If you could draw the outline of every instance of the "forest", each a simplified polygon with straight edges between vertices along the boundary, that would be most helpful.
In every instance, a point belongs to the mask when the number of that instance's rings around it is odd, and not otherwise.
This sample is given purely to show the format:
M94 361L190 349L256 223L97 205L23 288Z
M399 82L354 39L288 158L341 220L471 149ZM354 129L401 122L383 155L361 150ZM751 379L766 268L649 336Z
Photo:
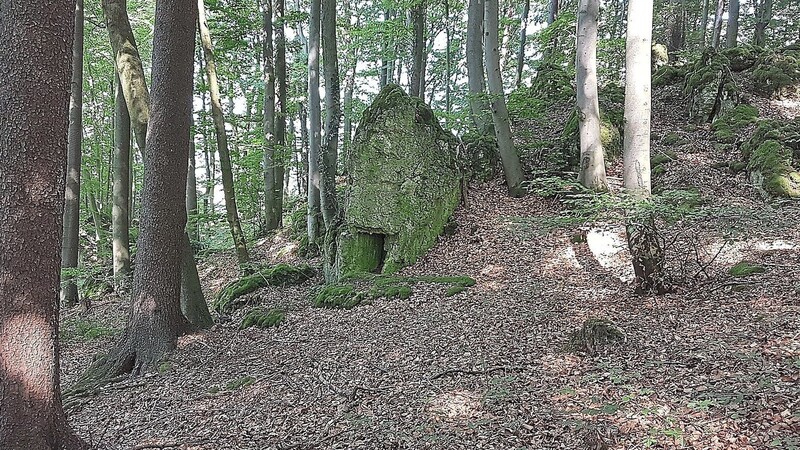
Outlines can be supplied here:
M0 188L0 450L210 449L800 449L800 3L796 0L53 0L0 2Z

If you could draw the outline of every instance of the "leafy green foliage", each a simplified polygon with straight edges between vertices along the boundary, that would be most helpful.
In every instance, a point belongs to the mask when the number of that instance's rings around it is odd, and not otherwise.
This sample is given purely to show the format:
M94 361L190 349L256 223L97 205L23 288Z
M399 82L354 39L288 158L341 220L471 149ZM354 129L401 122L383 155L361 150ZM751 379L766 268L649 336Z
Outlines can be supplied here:
M737 278L750 276L754 274L763 273L767 271L764 266L748 261L741 261L735 265L730 268L728 272L732 276Z

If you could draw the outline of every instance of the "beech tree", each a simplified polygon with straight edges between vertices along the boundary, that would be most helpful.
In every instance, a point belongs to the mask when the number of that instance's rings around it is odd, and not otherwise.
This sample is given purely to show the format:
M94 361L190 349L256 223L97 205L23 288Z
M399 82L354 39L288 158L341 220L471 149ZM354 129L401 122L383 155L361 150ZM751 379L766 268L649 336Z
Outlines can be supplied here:
M756 20L754 36L754 44L760 46L765 45L766 39L766 31L772 19L773 0L755 0L755 8Z
M715 11L715 18L713 26L712 37L712 48L717 49L720 43L723 18L725 4L725 0L717 0L717 3Z
M63 269L77 269L79 253L79 215L83 125L82 117L83 75L84 21L83 0L77 0L74 18L74 41L72 51L72 72L70 88L69 126L68 137L65 206L63 220L63 235L61 257L61 264ZM68 274L64 278L61 289L61 301L66 306L75 306L79 300L78 289L73 276ZM84 298L83 308L88 309L88 302Z
M336 37L336 0L322 0L321 11L323 69L325 81L325 132L324 141L321 149L322 155L321 175L322 179L320 194L321 208L326 233L332 230L337 212L335 181L338 147L339 129L341 114L339 99L340 92L339 85L339 72Z
M321 118L319 84L320 29L321 19L321 0L311 0L310 21L308 43L308 96L309 144L308 159L309 163L308 174L308 199L307 232L310 243L316 243L319 239L319 232L321 185L320 159L322 155L321 150Z
M726 33L726 47L730 48L735 47L737 43L739 24L740 3L739 0L730 0L727 26Z
M423 98L425 90L425 73L426 69L425 38L426 0L417 0L411 9L411 21L413 30L412 53L412 65L409 94L412 96Z
M600 0L580 0L578 15L576 54L576 79L580 150L580 167L579 180L582 185L592 190L607 190L607 184L603 149L600 132L601 127L599 105L596 66L596 54L598 30L598 19L600 7Z
M112 159L112 252L115 290L119 292L127 292L131 272L130 249L130 235L129 228L130 218L129 211L131 183L130 178L130 149L131 123L119 75L115 75L116 94L114 122L114 147Z
M59 368L59 275L61 262L58 249L62 243L66 161L72 48L74 27L79 18L74 0L46 0L36 3L2 0L0 6L0 81L6 89L0 102L0 236L0 448L34 450L84 449L89 448L69 431L61 402Z
M483 38L484 5L482 0L469 0L468 11L467 28L474 31L466 35L466 56L469 96L469 102L473 123L480 134L487 134L491 131L490 109L487 102L485 81Z
M498 32L499 24L498 13L498 0L485 0L484 19L484 27L485 39L484 50L493 121L500 155L504 171L505 179L509 193L513 196L522 196L524 193L521 185L524 180L520 161L512 140L509 117L504 95L500 63L500 46Z

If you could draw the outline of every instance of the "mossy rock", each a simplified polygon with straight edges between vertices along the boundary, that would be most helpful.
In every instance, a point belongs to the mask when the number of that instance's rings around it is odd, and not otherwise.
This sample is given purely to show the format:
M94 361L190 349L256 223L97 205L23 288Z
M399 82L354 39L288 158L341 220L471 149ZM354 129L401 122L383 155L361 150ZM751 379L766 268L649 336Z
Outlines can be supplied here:
M319 291L314 294L312 303L314 307L320 308L341 309L350 309L361 303L364 299L363 293L356 290L353 285L345 284L330 284L322 287Z
M660 87L677 84L684 81L688 70L687 66L673 66L667 65L657 69L653 75L652 80L653 86Z
M729 64L732 71L739 72L750 69L757 63L760 56L765 50L762 48L750 45L740 45L735 47L722 50L722 54L729 59Z
M335 230L335 240L326 243L326 280L334 283L350 273L366 271L390 273L415 262L435 243L459 203L461 194L462 170L457 153L458 142L452 134L442 129L432 110L418 98L409 96L398 85L389 85L383 88L372 104L364 113L347 156L347 182L343 197L343 224Z
M689 118L691 122L696 123L713 122L717 116L721 115L731 109L738 103L739 95L738 87L732 78L730 67L730 60L724 55L713 50L706 50L687 73L684 85L684 94L689 97Z
M624 341L625 336L621 329L616 326L611 320L603 318L590 318L583 323L580 329L575 331L570 335L569 348L573 351L583 352L594 356L603 346L614 343Z
M711 126L715 134L715 138L717 142L731 144L735 143L745 127L758 121L758 110L754 106L747 104L740 104L716 119Z
M731 276L739 278L740 277L748 277L754 274L763 273L767 272L764 266L752 262L746 261L742 261L731 267L728 272Z
M273 309L255 308L247 313L240 324L240 329L246 329L255 326L259 328L264 328L275 327L281 324L285 319L286 315L284 311L280 309Z
M651 62L653 71L655 71L659 68L666 66L669 62L669 53L667 47L663 44L659 44L657 43L652 45L651 52Z
M800 93L800 51L788 47L777 51L765 51L761 56L752 71L751 76L754 85L763 94L775 97L781 97Z
M747 166L751 176L751 180L768 195L796 198L800 198L800 174L791 165L793 152L778 141L770 139L765 141L752 152Z
M312 278L316 274L316 270L307 265L294 266L282 263L264 268L253 274L241 278L225 286L216 297L213 307L215 311L222 313L229 313L238 307L237 298L267 286L283 286L300 284Z
M679 146L688 143L686 139L678 133L673 131L674 132L669 132L661 138L661 144L668 146Z
M672 150L668 150L656 153L652 156L650 161L651 169L651 173L654 175L660 175L666 172L666 164L677 160L678 156L676 152Z

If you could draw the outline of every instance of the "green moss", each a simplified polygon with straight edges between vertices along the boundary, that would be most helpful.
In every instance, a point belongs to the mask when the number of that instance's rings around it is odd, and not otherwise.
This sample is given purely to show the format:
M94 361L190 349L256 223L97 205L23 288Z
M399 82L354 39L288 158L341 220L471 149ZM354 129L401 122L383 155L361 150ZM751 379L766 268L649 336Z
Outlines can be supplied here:
M800 175L791 167L792 155L792 150L784 146L779 142L771 139L764 142L754 150L748 163L748 168L754 181L760 181L760 184L767 193L772 195L796 198L800 197Z
M254 326L261 328L268 328L277 326L285 320L285 311L278 309L271 309L255 308L246 314L240 325L240 329L245 329Z
M758 111L754 106L746 104L740 104L735 107L718 118L713 122L712 129L715 133L715 138L718 142L731 144L735 142L742 133L744 128L758 120Z
M731 276L736 277L745 277L750 276L759 273L763 273L767 270L763 266L747 261L742 261L731 267L728 272Z
M368 291L368 296L372 299L383 298L392 299L390 298L403 299L408 299L412 293L412 288L408 285L399 284L401 285L377 285Z
M112 336L116 334L118 330L106 326L95 321L82 319L81 318L64 322L61 326L59 330L60 339L65 340L77 340L90 341Z
M240 378L229 381L225 386L225 390L232 391L238 390L251 385L257 380L253 377L248 375L249 376L244 376Z
M170 371L173 367L173 363L170 361L164 361L159 364L157 369L159 374L164 374Z
M740 45L735 47L726 49L722 51L722 54L729 59L731 71L738 72L752 68L756 63L761 53L763 53L763 49L750 45Z
M244 295L266 286L278 286L295 285L300 284L312 278L316 272L313 268L307 265L294 266L282 263L264 268L253 274L243 277L225 286L216 297L213 307L218 312L230 312L238 307L236 299Z
M665 151L656 153L652 156L650 161L651 167L651 173L654 175L658 175L662 174L666 172L666 164L667 164L678 159L677 152L670 150Z
M653 86L660 87L676 84L683 81L687 72L687 68L683 66L679 67L673 66L664 66L657 69L653 75L652 82Z
M711 122L719 115L734 107L738 99L738 86L732 82L732 77L730 69L730 60L724 55L713 50L707 50L695 63L688 72L684 86L684 93L689 99L689 117L692 122L697 123Z
M624 334L610 319L600 318L590 318L583 323L580 329L571 333L568 347L573 351L585 352L590 355L594 355L605 345L625 340Z
M445 297L450 297L460 293L466 291L466 287L459 285L454 285L456 286L452 286L445 292Z
M349 309L358 305L363 299L363 294L357 291L353 285L346 285L332 284L326 285L314 294L312 303L314 307L322 308L343 309Z
M688 141L678 133L673 131L674 132L669 132L661 138L661 143L667 146L671 146L680 145L686 144Z
M753 69L751 76L754 85L763 93L769 95L776 95L780 96L786 93L797 92L800 88L800 51L789 49L774 51L766 51L759 57L758 62Z

